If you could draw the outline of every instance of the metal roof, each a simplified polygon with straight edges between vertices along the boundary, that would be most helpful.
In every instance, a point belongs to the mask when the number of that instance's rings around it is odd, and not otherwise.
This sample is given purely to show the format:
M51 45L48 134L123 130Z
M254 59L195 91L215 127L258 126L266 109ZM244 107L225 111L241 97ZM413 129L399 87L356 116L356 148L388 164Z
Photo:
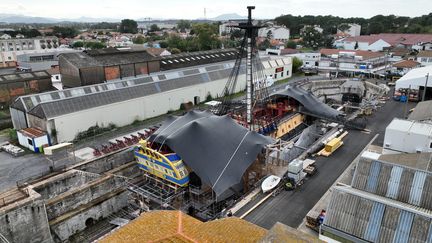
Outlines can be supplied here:
M432 210L432 172L415 168L411 168L401 164L397 164L363 158L361 158L357 165L352 182L352 187L361 190L385 197L397 200L401 202L424 208L428 210Z
M33 94L19 97L12 103L11 107L17 109L27 112L41 118L51 118L70 113L105 105L141 97L157 93L198 84L223 79L228 77L234 64L232 61L203 66L195 66L194 68L180 69L172 71L161 72L143 76L132 77L106 83L68 89L37 94ZM240 71L242 75L246 72L243 66ZM210 68L214 71L206 72L206 67Z
M405 203L363 191L344 185L341 185L333 187L332 195L327 210L324 225L358 238L373 242L426 242L432 233L432 211Z
M408 118L409 120L418 121L432 120L432 100L427 101L419 102L413 111L409 116Z
M0 84L2 83L21 82L31 80L35 80L51 78L51 75L46 71L37 71L33 72L27 72L10 74L0 75Z

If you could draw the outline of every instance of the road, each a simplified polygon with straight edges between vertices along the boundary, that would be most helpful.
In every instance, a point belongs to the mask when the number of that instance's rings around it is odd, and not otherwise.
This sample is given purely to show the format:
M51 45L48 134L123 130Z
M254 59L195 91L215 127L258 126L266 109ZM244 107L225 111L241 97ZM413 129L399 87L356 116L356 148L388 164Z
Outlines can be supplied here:
M350 131L344 140L344 145L339 149L330 157L318 157L316 160L316 165L318 169L318 173L309 179L296 191L283 191L277 196L269 199L245 217L246 220L269 230L276 222L280 222L295 228L299 226L306 215L361 151L376 134L380 134L374 143L382 146L385 129L394 117L402 118L405 110L402 103L397 102L390 100L371 117L368 120L368 127L371 131L369 134L358 131ZM242 209L236 214L240 215L248 209ZM409 104L409 110L416 104ZM252 205L246 205L247 208Z

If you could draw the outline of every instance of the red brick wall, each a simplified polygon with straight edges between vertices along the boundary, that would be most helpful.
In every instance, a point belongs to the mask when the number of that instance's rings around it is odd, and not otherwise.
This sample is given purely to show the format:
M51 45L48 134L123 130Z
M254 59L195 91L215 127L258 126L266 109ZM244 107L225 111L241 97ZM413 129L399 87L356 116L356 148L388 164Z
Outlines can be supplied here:
M113 66L109 67L106 67L104 68L105 72L105 76L106 80L111 80L120 78L120 70L118 66Z

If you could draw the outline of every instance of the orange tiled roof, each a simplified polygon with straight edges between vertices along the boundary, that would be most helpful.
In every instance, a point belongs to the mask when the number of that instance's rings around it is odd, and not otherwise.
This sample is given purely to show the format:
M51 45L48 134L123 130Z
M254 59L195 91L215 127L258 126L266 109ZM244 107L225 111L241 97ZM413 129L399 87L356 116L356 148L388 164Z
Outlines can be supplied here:
M393 64L393 67L402 68L412 68L417 67L420 63L417 62L412 60L404 60Z

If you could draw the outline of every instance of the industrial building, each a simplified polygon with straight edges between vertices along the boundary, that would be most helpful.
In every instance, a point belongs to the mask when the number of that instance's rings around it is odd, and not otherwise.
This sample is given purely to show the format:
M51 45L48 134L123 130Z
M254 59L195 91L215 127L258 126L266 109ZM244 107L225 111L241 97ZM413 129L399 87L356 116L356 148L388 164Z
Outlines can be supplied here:
M154 72L149 75L140 75L106 83L68 89L61 91L56 91L33 95L21 96L14 101L10 108L14 128L18 130L29 127L34 127L47 132L54 142L72 141L79 132L85 131L93 125L106 126L112 123L118 126L124 126L130 124L136 120L142 120L165 114L169 111L178 110L181 104L189 102L197 104L205 100L209 94L213 97L221 96L235 61L218 62L222 54L209 54L204 60L215 58L211 64L196 66L197 60L198 55L181 58L173 56L160 59L161 69L171 69L173 70ZM292 67L291 58L284 57L279 59L262 61L265 75L273 78L274 81L289 78L292 73ZM244 66L242 66L237 82L235 93L244 90L246 83ZM173 69L181 65L191 66L189 68ZM235 52L227 51L224 56L230 55L235 56ZM80 55L76 53L64 55ZM160 65L157 60L155 66Z
M341 185L333 187L331 198L327 210L324 222L321 226L321 233L324 235L319 237L324 240L330 238L343 242L347 241L354 242L428 242L432 236L432 174L430 170L424 170L424 167L415 167L415 163L410 163L409 167L406 163L390 163L372 159L360 158L355 171L351 186ZM425 168L430 168L430 160Z
M405 89L409 89L418 91L420 95L419 97L423 97L423 91L425 86L427 86L425 100L428 100L432 98L432 81L429 77L429 75L432 75L432 65L423 67L415 68L411 70L399 79L396 82L395 90Z
M35 53L24 53L17 56L17 64L16 69L24 71L38 71L47 70L52 68L58 66L59 56L60 54L65 53L78 52L80 51L64 48L60 49L56 49L49 52Z
M30 72L11 74L0 75L0 104L5 105L9 105L17 96L23 95L42 92L52 90L52 85L51 76L48 72L44 71L39 71L37 72Z
M233 49L217 50L179 54L162 57L157 57L152 55L146 50L119 50L112 47L107 49L86 51L88 52L62 54L59 59L60 72L62 76L62 82L65 87L74 87L102 83L106 81L110 81L150 74L173 69L189 67L193 66L231 60L235 59L237 55L237 50Z
M387 127L385 133L383 149L383 154L400 153L419 153L432 152L432 124L425 122L404 120L395 118Z

